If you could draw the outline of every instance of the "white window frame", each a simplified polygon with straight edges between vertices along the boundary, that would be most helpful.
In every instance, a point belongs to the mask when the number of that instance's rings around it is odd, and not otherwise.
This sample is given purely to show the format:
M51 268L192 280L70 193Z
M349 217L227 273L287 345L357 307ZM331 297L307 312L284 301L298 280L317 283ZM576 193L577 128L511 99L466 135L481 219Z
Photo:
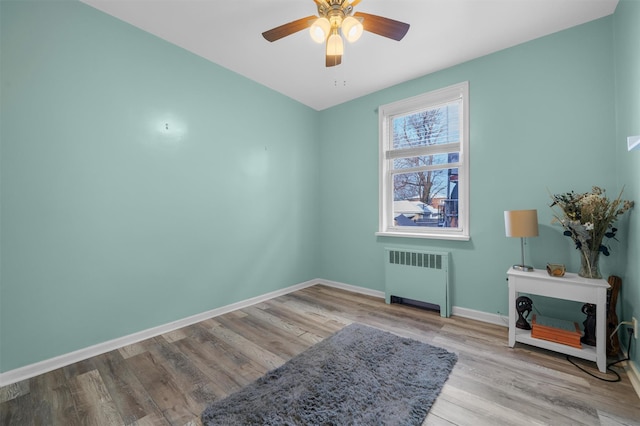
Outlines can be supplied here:
M469 218L469 89L468 81L385 105L379 106L379 228L376 236L423 238L470 241ZM391 172L393 168L393 155L386 154L392 150L392 119L399 115L406 115L457 100L462 100L461 113L459 152L459 163L450 164L458 167L458 194L459 212L457 228L444 228L420 226L396 226L393 217L393 176Z

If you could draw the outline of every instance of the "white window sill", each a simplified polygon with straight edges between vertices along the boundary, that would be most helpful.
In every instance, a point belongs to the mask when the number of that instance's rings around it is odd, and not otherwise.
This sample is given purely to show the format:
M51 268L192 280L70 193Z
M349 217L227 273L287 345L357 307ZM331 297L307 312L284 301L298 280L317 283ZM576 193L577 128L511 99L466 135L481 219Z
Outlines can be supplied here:
M445 240L464 241L468 241L471 239L469 235L457 234L421 233L400 232L386 231L383 232L376 232L375 235L381 237L392 237L411 238L432 239Z

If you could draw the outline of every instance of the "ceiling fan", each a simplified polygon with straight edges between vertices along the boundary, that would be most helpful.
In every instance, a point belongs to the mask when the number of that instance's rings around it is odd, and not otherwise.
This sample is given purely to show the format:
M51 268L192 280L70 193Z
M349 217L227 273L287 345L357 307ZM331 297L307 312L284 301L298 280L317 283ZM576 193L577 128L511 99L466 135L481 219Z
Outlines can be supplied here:
M350 42L354 42L359 39L364 30L398 41L402 40L411 25L385 17L359 12L354 12L354 8L361 0L312 0L317 4L318 16L312 15L284 24L262 33L263 37L270 43L309 27L312 39L318 43L326 43L326 67L336 66L341 63L344 47L342 36Z

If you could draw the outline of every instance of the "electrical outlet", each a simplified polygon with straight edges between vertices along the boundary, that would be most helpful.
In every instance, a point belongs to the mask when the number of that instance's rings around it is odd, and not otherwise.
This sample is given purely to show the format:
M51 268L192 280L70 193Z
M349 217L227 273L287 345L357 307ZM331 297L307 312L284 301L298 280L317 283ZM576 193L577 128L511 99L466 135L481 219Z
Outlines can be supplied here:
M632 322L634 333L634 338L636 338L637 340L639 331L638 328L638 320L634 317L632 317Z

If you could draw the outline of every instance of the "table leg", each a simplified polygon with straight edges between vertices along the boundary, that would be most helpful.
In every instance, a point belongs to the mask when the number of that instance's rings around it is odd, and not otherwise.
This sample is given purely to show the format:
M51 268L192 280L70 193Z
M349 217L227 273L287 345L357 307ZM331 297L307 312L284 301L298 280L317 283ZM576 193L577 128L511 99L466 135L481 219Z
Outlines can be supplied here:
M597 365L600 372L606 373L606 366L607 362L606 351L606 340L609 336L606 336L606 290L604 287L602 290L598 291L596 309L596 349Z
M509 339L508 343L509 347L514 347L515 343L515 333L516 315L515 302L516 298L515 283L513 283L511 278L509 278L509 295L508 300L509 322L508 326L509 334Z

